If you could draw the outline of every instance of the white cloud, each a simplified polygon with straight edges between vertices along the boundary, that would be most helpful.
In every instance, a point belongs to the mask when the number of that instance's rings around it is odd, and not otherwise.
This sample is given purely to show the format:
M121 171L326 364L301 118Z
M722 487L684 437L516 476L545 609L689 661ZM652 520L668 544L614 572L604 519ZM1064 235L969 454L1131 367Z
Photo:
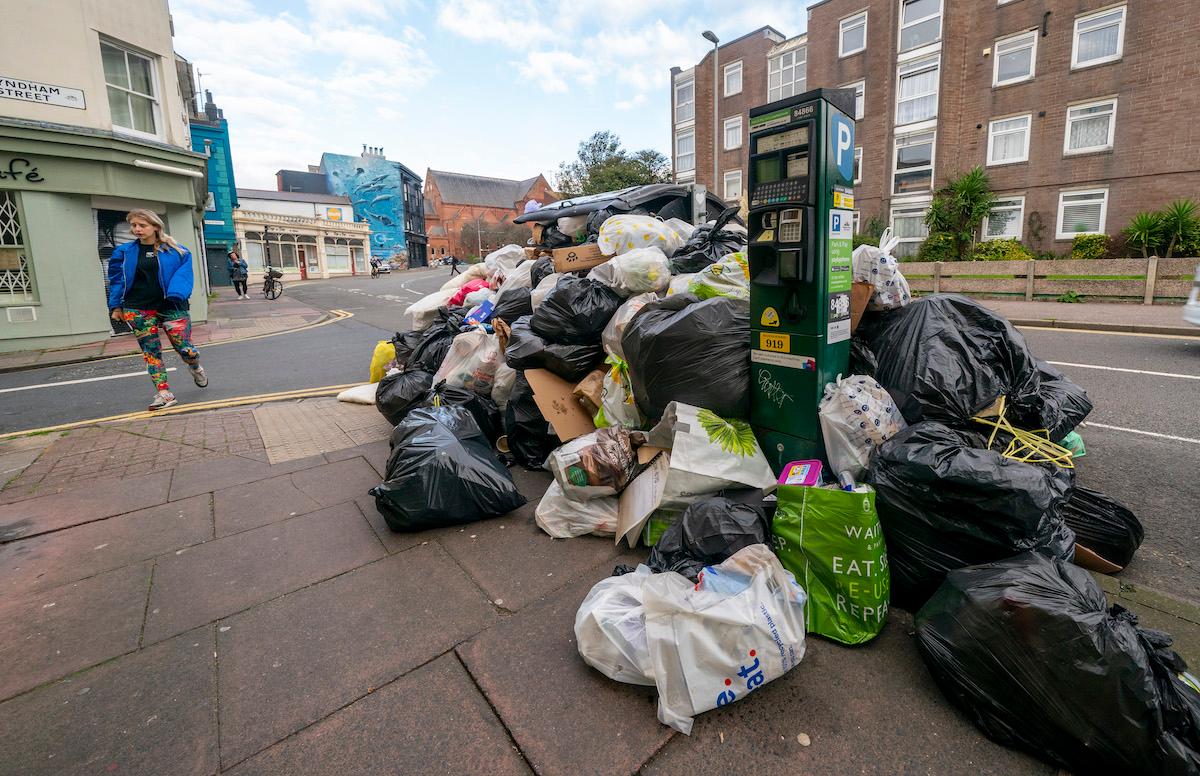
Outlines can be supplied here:
M648 98L646 94L640 93L629 99L617 101L613 106L619 110L631 110L642 105L646 104Z
M541 12L532 0L513 0L509 2L499 2L495 0L446 0L442 5L437 18L438 24L449 31L473 41L494 41L516 49L525 48L552 35L550 28L540 21Z
M172 12L185 11L213 16L228 17L246 17L255 15L255 11L249 0L170 0L169 6Z
M591 62L567 51L548 51L544 52L530 52L524 61L516 63L520 75L534 83L548 93L563 93L569 91L568 79L585 84L592 84L596 78L595 68Z

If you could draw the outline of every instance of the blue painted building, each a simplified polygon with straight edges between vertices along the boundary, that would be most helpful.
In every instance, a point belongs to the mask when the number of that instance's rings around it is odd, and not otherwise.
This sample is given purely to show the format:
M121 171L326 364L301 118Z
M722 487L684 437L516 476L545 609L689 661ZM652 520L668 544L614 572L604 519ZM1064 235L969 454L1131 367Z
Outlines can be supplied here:
M211 92L205 91L204 112L190 116L192 150L208 155L208 200L203 219L206 261L211 285L229 283L226 268L226 252L236 241L232 211L238 204L228 126L221 110L213 104Z

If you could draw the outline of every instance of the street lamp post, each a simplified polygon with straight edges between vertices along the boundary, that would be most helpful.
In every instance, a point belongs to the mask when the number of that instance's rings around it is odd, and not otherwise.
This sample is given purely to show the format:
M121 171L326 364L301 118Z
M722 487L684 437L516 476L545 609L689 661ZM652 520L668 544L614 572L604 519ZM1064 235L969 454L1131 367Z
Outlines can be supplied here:
M713 143L713 176L711 189L714 193L717 189L718 167L718 158L720 146L720 141L718 137L718 79L719 38L710 30L705 30L701 36L713 44L713 114L712 121ZM721 196L725 196L723 190Z
M271 266L270 259L269 228L270 227L264 224L263 231L263 242L265 262L265 270L268 274Z

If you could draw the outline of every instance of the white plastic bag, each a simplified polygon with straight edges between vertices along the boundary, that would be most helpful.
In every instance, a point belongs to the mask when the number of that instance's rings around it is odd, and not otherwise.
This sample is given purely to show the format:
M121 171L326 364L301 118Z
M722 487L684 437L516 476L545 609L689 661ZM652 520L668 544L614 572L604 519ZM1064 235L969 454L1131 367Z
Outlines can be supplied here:
M525 258L524 248L510 243L488 254L482 262L488 276L498 275L505 276L519 265Z
M556 222L557 229L567 236L575 240L581 231L586 231L588 217L586 213L581 215L559 217Z
M669 256L685 243L693 231L693 227L679 219L673 219L665 222L651 216L626 214L612 216L603 222L598 235L598 245L604 255L619 255L635 249L656 246Z
M891 229L885 229L880 239L880 247L861 245L852 253L853 278L855 282L871 282L874 288L872 295L866 307L871 310L883 310L897 308L908 304L911 300L911 293L906 280L900 270L899 262L890 254L899 243L899 238L892 236Z
M531 272L535 262L526 260L520 264L514 269L508 272L504 280L499 286L497 290L497 297L512 289L525 288L531 288Z
M488 288L481 288L466 295L463 301L463 306L469 309L473 308L492 298L494 292Z
M618 424L629 429L641 429L646 425L646 420L638 408L633 393L627 364L618 357L610 354L605 362L611 367L604 377L602 386L601 405L594 418L597 429Z
M605 578L596 584L585 598L577 612L574 627L578 650L584 661L608 677L624 683L653 686L655 682L650 673L650 655L646 637L645 612L642 602L642 589L645 582L653 573L646 565L640 565L633 573Z
M671 276L669 262L665 254L657 246L632 250L614 257L592 269L587 277L605 284L622 296L626 297L636 294L664 290L670 282Z
M704 569L696 585L674 571L652 575L643 583L642 594L651 670L659 695L658 720L685 734L690 734L694 715L738 701L793 668L805 655L804 609L806 593L765 544L745 546L721 564Z
M621 346L621 339L630 320L647 304L657 300L657 295L652 293L644 293L632 297L625 301L617 310L606 326L602 334L602 343L607 352L624 360L624 355Z
M437 319L437 310L446 305L458 289L451 288L437 291L424 297L411 305L405 310L405 314L411 316L413 321L412 329L420 329Z
M342 391L335 397L338 401L357 404L374 405L376 393L379 383L377 382L356 386Z
M490 395L496 371L503 359L498 340L494 334L488 334L484 329L474 329L454 337L449 350L442 364L434 376L433 384L436 385L444 379L449 386L464 388L486 396Z
M749 286L749 270L747 261L743 252L736 252L723 257L720 261L710 265L695 274L688 286L688 292L696 295L701 299L707 299L719 296L737 299L748 300L750 295Z
M503 353L500 353L500 360L494 376L491 394L491 397L502 413L505 409L514 386L517 375L516 371L507 365L503 359Z
M826 385L819 407L819 417L827 455L834 474L847 471L857 480L861 480L867 470L871 453L875 448L906 427L906 422L887 390L871 376L851 375Z
M619 428L605 428L573 439L553 451L548 458L546 464L565 496L575 501L583 501L615 495L623 489L636 470L636 456L627 430Z
M671 280L668 286L667 296L680 293L688 293L690 285L697 279L699 273L688 273L674 276Z
M562 275L557 273L553 273L546 276L531 293L531 306L535 311L549 293L553 290L556 285L558 280Z
M600 536L614 536L616 527L619 499L615 496L601 497L582 502L568 499L557 482L551 482L535 509L535 522L546 534L556 538L571 538L589 534Z
M486 267L481 263L469 265L458 274L453 275L441 286L440 290L444 291L448 290L453 291L461 287L471 280L486 277L487 273Z

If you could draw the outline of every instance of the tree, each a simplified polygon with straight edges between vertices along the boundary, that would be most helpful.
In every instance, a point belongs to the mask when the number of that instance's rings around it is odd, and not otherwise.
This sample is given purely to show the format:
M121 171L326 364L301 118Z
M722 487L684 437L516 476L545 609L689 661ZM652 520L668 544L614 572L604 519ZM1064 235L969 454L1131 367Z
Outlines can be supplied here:
M484 256L491 251L508 244L526 245L531 235L530 226L515 224L505 220L494 222L489 221L481 214L465 222L458 235L453 251L455 255L464 258L472 256Z
M664 155L652 148L631 152L622 148L620 138L612 132L601 130L579 144L576 160L561 163L556 178L557 189L569 197L593 194L644 184L669 182L670 177L670 162Z
M1166 242L1165 258L1171 258L1175 248L1187 243L1191 242L1200 237L1200 219L1196 202L1186 199L1182 199L1171 203L1159 213L1163 231L1163 238Z
M932 234L947 234L952 242L953 251L959 261L965 260L973 250L978 229L991 210L995 202L995 197L990 188L990 182L982 167L977 167L949 181L944 188L936 192L925 220Z
M1122 231L1130 248L1140 250L1143 258L1148 258L1151 252L1155 252L1161 241L1163 230L1162 216L1158 213L1150 212L1138 212L1132 218L1129 225Z

